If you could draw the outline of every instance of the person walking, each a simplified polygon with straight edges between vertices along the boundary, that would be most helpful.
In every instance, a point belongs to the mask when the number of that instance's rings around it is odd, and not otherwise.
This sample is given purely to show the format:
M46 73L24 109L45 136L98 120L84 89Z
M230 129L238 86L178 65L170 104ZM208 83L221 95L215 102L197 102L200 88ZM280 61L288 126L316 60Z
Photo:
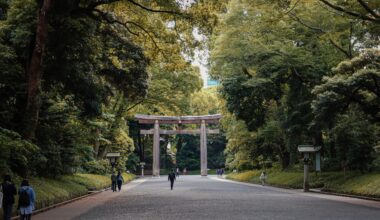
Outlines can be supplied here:
M267 178L266 172L263 171L260 176L260 181L261 179L262 186L264 186Z
M34 208L35 198L35 193L32 187L30 187L28 180L24 179L21 184L21 186L19 190L19 202L18 206L20 211L20 219L23 220L30 220L32 215L32 213L35 207Z
M171 185L171 190L173 190L174 182L176 180L176 176L174 172L174 170L172 170L170 174L169 172L168 178L168 182L169 180Z
M123 176L122 176L120 171L119 170L117 177L117 181L118 189L119 193L121 190L122 184L124 181Z
M10 220L12 215L12 213L13 205L15 201L14 196L18 193L14 184L11 180L11 176L9 175L5 175L3 181L3 182L1 185L1 190L3 194L2 202L3 212L3 219L6 220Z
M116 178L115 172L112 172L111 179L112 184L111 187L113 192L117 191L116 190L117 180L117 176Z
M179 171L180 173L178 166L176 169L176 178L179 178Z

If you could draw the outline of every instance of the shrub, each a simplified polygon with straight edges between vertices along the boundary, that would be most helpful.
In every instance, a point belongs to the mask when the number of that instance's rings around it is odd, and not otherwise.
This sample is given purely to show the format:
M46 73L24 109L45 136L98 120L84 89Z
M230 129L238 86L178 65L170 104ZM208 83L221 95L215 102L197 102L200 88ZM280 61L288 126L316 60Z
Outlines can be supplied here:
M11 170L22 176L25 176L29 170L28 168L30 164L30 160L29 159L34 153L38 151L38 147L35 145L27 141L22 139L20 135L16 132L10 130L4 129L0 127L0 174L11 173Z
M83 167L84 171L88 173L95 174L100 174L104 175L105 174L109 171L110 171L110 167L108 161L106 160L92 160L94 161L89 161L84 164Z

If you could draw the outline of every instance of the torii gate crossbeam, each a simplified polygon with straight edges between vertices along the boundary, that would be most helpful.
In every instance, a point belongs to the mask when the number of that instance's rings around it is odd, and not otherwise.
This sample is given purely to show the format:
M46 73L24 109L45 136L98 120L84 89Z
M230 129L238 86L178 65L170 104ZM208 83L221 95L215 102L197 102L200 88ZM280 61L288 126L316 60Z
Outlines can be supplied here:
M141 124L154 124L154 129L140 131L141 134L153 134L153 176L160 176L160 166L159 162L160 158L160 134L200 134L200 148L201 156L200 154L201 164L201 176L207 176L207 134L218 134L220 129L207 129L205 124L218 124L220 119L223 118L221 114L198 116L162 116L142 115L138 114L134 116L139 122ZM200 129L190 130L185 129L171 130L161 130L159 127L160 124L201 124Z

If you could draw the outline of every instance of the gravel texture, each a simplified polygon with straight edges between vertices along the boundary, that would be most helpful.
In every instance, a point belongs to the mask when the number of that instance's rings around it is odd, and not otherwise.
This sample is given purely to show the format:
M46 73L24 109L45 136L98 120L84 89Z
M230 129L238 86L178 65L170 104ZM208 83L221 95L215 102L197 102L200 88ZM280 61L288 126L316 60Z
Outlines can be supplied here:
M193 219L197 220L212 219L224 219L228 220L237 219L277 220L293 220L297 219L314 220L352 220L356 219L375 220L380 220L380 202L369 201L308 193L295 190L287 190L248 184L242 184L220 179L216 177L182 176L175 182L174 190L170 190L170 185L165 176L158 178L147 178L138 180L126 185L122 192L114 193L108 191L49 211L35 216L33 220L64 220L68 219L83 220L122 220L131 219L156 220Z

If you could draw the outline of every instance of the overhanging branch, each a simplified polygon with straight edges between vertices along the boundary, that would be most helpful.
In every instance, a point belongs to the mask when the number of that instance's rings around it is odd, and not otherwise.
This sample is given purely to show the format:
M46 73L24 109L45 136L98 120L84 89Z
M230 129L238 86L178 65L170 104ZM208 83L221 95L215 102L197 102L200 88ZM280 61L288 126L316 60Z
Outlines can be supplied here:
M326 0L319 0L319 1L333 9L344 13L351 16L359 18L363 20L379 23L380 23L380 19L373 18L356 12L350 11L347 10L339 6L333 4Z
M312 26L301 20L295 13L291 12L288 14L290 15L289 17L295 21L308 28L315 31L320 34L326 34L327 32L322 29L321 28ZM347 58L352 58L351 47L351 46L349 46L349 51L347 51L330 38L329 41L333 46L343 53L344 53ZM352 35L352 24L350 30ZM350 36L350 41L351 41L351 37L353 36ZM351 42L349 42L350 45L351 45Z
M132 0L127 0L127 2L129 2L134 5L139 7L147 11L157 13L164 13L176 15L183 15L183 14L179 12L166 10L162 10L152 9L147 7Z
M366 3L362 0L357 0L361 6L373 16L376 18L380 18L380 15L378 14L369 7L367 3Z
M121 25L127 29L127 31L134 35L139 36L139 33L133 32L127 25L127 24L120 21L116 19L111 18L111 16L107 13L100 11L102 10L97 9L93 9L93 11L97 12L101 17L104 20L108 23L112 24L115 23Z

